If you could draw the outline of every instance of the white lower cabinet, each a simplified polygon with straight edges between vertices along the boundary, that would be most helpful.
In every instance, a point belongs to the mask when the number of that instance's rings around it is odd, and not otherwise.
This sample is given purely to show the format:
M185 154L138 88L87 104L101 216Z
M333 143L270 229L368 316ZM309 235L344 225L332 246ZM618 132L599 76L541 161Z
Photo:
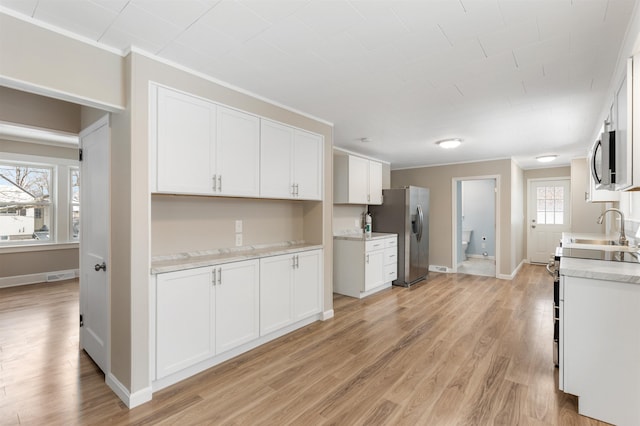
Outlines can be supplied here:
M290 254L157 274L155 297L155 380L160 380L200 363L199 369L203 369L229 358L287 332L296 327L305 325L316 319L322 309L323 249L314 249ZM187 377L182 372L171 377L170 382L177 376ZM266 338L260 337L272 333Z
M259 337L259 260L251 260L215 266L158 274L156 296L156 378L161 378Z
M393 280L397 279L397 237L394 233L387 236L366 240L361 237L337 237L334 241L334 292L348 296L362 298L390 286Z
M322 250L313 250L304 252L268 257L260 260L260 335L265 335L321 311L321 262Z
M609 281L571 276L561 276L560 301L560 311L561 319L559 388L565 392L578 396L578 413L617 425L640 425L640 342L637 326L640 322L640 286L633 283Z
M212 268L207 267L161 274L157 275L156 316L156 359L157 377L163 377L215 355L215 317L214 313L215 299L215 291L212 282Z

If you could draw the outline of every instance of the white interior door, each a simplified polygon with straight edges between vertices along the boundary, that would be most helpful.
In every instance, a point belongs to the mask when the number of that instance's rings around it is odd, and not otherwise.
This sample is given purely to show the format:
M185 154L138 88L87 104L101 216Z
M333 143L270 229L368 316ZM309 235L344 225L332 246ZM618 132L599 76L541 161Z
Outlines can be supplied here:
M568 178L558 180L529 180L528 201L528 253L529 261L533 263L547 263L551 254L553 254L560 241L562 232L570 232L570 182Z
M109 116L107 115L80 133L80 142L82 151L80 195L80 310L81 316L80 345L104 372L108 373L109 329L109 186L110 138Z

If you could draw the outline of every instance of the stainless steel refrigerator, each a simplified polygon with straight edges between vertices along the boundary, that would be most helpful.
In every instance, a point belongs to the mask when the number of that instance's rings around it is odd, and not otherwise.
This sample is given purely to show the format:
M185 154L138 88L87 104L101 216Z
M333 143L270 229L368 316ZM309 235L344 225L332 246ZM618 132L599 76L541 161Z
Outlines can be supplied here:
M372 231L378 232L398 233L398 275L393 284L407 287L426 278L428 273L429 229L429 189L413 186L403 188L383 190L383 204L379 206L369 206L369 211L372 216Z

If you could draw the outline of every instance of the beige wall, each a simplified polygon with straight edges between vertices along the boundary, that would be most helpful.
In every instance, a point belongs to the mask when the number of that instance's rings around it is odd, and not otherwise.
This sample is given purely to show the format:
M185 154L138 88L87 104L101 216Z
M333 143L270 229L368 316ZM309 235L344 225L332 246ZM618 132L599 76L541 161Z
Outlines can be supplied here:
M525 224L525 208L524 201L526 197L525 181L524 177L525 173L515 162L511 162L511 214L510 219L511 243L510 270L515 271L526 257L524 228Z
M603 211L605 207L605 203L590 203L585 201L585 194L588 190L588 163L586 158L580 158L571 160L571 169L570 173L571 179L571 231L581 233L604 233L604 224L601 225L597 224L597 219Z
M0 139L0 153L10 153L58 158L72 160L78 160L78 150L69 148L45 145L25 142Z
M4 121L12 123L17 123L29 126L49 129L72 133L79 133L80 129L80 106L72 103L24 92L0 86L0 121Z
M4 84L17 88L24 86L33 91L45 91L61 99L73 99L79 103L87 105L103 104L113 109L123 108L125 104L123 88L123 77L122 58L118 55L69 38L7 15L0 13L0 51L2 55L0 62L0 76L4 79Z
M294 240L303 240L303 204L296 201L274 200L236 199L209 197L152 195L151 211L152 256L171 254L191 251L235 247L235 220L243 220L243 245L266 244Z
M407 185L414 185L429 188L430 192L430 246L429 253L431 265L440 265L453 268L452 256L453 224L452 182L454 178L473 178L485 176L499 176L500 197L499 250L496 254L500 266L497 274L510 276L513 271L513 265L517 260L511 258L517 256L518 251L512 248L511 224L512 188L511 180L512 170L512 160L496 160L491 161L397 170L391 170L391 187L399 187Z
M76 248L55 249L53 250L49 249L36 251L24 251L12 253L0 253L0 278L12 277L42 273L78 269L79 265L79 254L77 246Z

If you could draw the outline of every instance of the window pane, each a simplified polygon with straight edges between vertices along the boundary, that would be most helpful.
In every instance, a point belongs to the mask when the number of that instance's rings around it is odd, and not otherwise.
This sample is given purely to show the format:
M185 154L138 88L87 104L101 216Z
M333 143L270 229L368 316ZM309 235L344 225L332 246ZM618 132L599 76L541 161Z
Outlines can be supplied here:
M562 212L559 212L555 213L555 223L558 224L563 224L563 216L564 216Z
M48 168L9 164L0 164L0 241L49 240L52 222L51 194L51 184L52 170Z
M543 187L538 187L537 190L537 199L544 199L545 197L545 188Z
M553 199L555 194L554 187L545 187L546 191L546 199Z
M557 187L555 187L555 198L558 199L562 200L564 197L564 188L561 186Z
M70 236L72 240L76 240L79 238L80 218L80 208L79 204L80 192L80 171L76 168L72 168L70 171L70 189L71 199L70 201L71 205L70 209L71 215L71 219Z
M545 212L543 211L538 211L537 214L537 220L538 224L546 224L545 216Z
M555 212L561 212L563 211L563 207L564 203L562 200L556 200L555 203Z

